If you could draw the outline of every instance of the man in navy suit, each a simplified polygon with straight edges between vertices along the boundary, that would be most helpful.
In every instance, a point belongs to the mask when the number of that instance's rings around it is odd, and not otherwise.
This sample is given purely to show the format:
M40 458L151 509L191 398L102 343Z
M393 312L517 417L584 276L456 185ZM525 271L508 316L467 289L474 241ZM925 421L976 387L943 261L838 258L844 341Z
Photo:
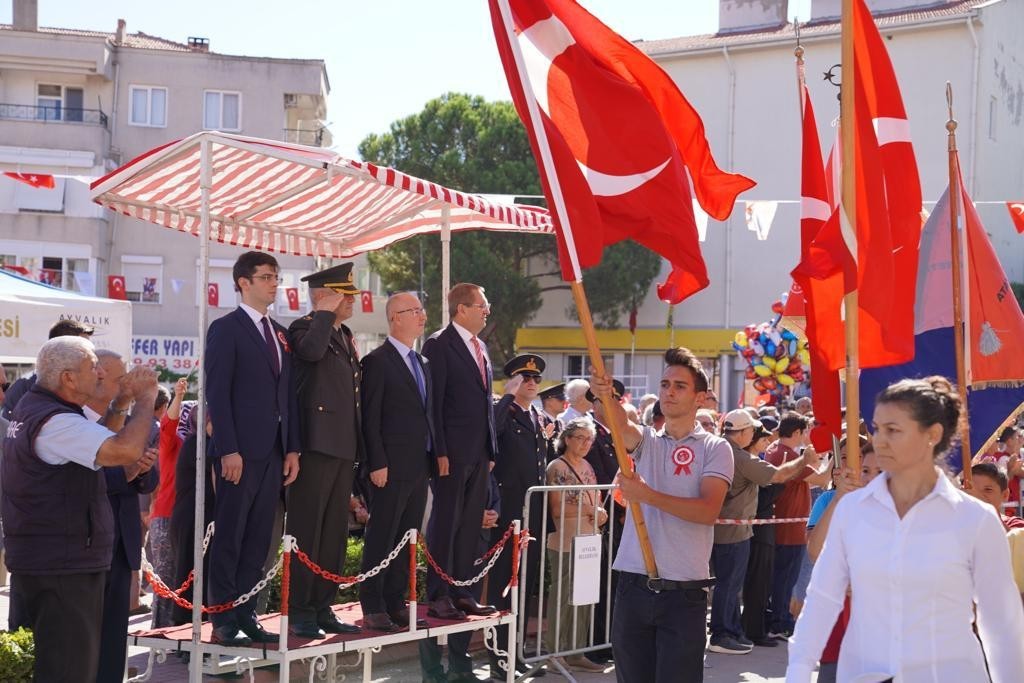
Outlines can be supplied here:
M215 531L210 550L209 603L214 605L233 601L256 584L262 576L262 567L270 547L275 513L282 487L291 484L298 474L300 446L296 389L292 371L292 355L285 328L270 319L266 312L276 298L279 265L273 255L252 251L242 254L233 266L233 282L243 301L235 311L211 323L207 333L205 367L207 396L213 428L212 452L218 489L214 507ZM266 632L256 621L255 604L252 600L226 612L212 615L214 642L227 645L276 642L279 636Z
M457 580L472 579L480 526L487 498L488 476L497 452L497 447L491 390L491 367L485 343L477 337L486 325L490 306L480 285L460 282L450 290L448 298L452 321L446 328L434 334L424 345L423 353L427 357L434 387L434 423L437 438L434 444L439 473L432 485L434 502L427 532L428 545L439 566ZM431 569L426 580L430 616L448 619L462 619L466 614L487 615L495 612L494 607L480 604L467 588L448 585Z
M410 528L421 528L425 511L428 480L432 471L433 419L430 375L425 361L412 347L424 331L426 315L418 298L413 293L399 293L390 297L386 305L389 333L387 340L363 359L362 396L363 428L367 457L366 468L372 485L361 572L365 572L380 563ZM394 632L408 627L410 614L405 602L405 591L408 585L408 562L392 562L381 576L369 578L360 585L360 601L364 616L364 627L385 632Z

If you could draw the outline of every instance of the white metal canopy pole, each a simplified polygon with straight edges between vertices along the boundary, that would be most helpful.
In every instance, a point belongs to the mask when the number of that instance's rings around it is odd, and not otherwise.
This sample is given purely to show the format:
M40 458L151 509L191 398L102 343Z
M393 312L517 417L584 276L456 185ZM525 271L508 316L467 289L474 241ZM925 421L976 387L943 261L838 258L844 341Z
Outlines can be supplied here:
M448 303L448 293L451 287L450 258L451 229L450 222L450 206L446 203L442 208L441 216L442 220L441 239L442 274L441 301L442 321L442 327L447 327L449 322L450 314Z
M211 153L209 138L204 138L200 143L200 181L201 203L200 244L200 278L205 296L200 296L198 345L200 369L198 373L198 405L195 492L194 542L193 547L194 569L192 621L192 637L193 647L189 667L189 683L202 683L203 646L201 636L204 581L203 568L203 539L205 535L205 518L206 464L205 451L206 447L205 362L205 339L208 320L209 282L210 194L212 182Z

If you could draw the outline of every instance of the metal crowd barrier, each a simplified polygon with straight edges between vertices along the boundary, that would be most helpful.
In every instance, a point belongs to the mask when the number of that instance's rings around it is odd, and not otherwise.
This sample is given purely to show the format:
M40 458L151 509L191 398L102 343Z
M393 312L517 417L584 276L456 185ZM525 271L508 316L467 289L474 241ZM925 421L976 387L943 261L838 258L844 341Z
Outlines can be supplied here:
M570 485L566 486L537 486L529 488L524 499L523 518L524 528L532 518L531 511L541 507L540 532L520 556L521 585L516 636L518 656L533 672L545 664L561 673L568 681L576 681L560 660L610 647L613 591L612 570L613 553L610 544L617 535L612 490L618 487L611 485ZM575 503L567 503L568 496L562 495L558 509L553 510L549 504L549 494L553 492L565 493L595 491L602 507L608 514L607 522L598 531L601 541L600 579L604 589L598 604L572 606L568 613L563 613L562 605L564 592L573 590L572 582L562 582L564 564L572 554L571 536L593 535L584 528L581 512L585 497L579 494ZM560 549L565 536L570 536L569 552L559 552L557 566L549 566L546 551L549 533L558 537ZM536 611L528 610L529 587L535 579L531 573L531 559L540 553ZM575 528L566 529L567 507L577 507ZM532 615L537 628L535 641L527 642L527 629ZM571 635L570 647L559 650L560 637L568 628ZM604 617L603 629L596 633L599 604ZM546 608L553 600L555 605L553 623L547 618ZM580 643L578 628L581 623L585 624L586 635ZM552 652L544 647L545 639L554 646ZM549 520L554 522L554 531L550 527ZM546 579L550 570L550 584Z

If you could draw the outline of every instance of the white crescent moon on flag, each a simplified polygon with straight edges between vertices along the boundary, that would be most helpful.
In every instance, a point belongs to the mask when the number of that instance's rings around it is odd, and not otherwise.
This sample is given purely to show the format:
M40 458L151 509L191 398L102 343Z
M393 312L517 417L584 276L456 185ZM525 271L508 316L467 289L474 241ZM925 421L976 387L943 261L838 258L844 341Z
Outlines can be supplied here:
M517 36L535 98L540 108L550 117L547 85L549 73L554 59L576 42L564 24L555 15L534 24ZM658 175L672 160L668 157L663 163L647 171L626 175L615 175L603 173L590 168L577 159L577 163L593 193L599 196L615 196L630 192Z
M1011 211L1015 211L1019 215L1024 216L1024 203L1014 203L1010 205Z

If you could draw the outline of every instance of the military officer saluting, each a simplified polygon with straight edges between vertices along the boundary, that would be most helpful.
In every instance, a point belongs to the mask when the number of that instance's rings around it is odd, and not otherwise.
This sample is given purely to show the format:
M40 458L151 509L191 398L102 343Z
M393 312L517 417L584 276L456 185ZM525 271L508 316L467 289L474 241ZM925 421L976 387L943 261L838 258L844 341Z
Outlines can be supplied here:
M352 277L352 263L344 263L302 278L308 284L313 311L293 322L289 329L297 368L297 382L302 450L302 469L289 490L287 528L301 549L319 566L332 573L343 573L348 531L348 511L356 464L364 457L359 394L360 367L352 333L343 322L352 316L355 296L359 294ZM338 587L316 575L300 563L294 563L290 598L291 632L299 637L322 638L326 633L355 633L360 628L339 621L331 610Z
M540 412L532 404L537 397L545 365L544 359L537 354L522 354L508 361L503 368L507 381L504 395L494 407L495 422L498 444L498 453L493 473L499 487L501 500L499 523L493 531L492 542L497 542L513 520L522 517L525 495L530 487L544 484L548 450L546 433L550 433L551 427L545 429ZM511 552L508 558L503 555L495 566L488 584L489 602L500 609L507 609L510 605L510 596L502 594L511 576ZM541 550L532 549L528 556L527 585L523 586L529 597L536 591ZM538 494L533 498L528 527L533 538L540 538L542 514L542 497ZM492 677L497 671L497 662L492 657ZM505 633L499 630L499 642L504 642Z

